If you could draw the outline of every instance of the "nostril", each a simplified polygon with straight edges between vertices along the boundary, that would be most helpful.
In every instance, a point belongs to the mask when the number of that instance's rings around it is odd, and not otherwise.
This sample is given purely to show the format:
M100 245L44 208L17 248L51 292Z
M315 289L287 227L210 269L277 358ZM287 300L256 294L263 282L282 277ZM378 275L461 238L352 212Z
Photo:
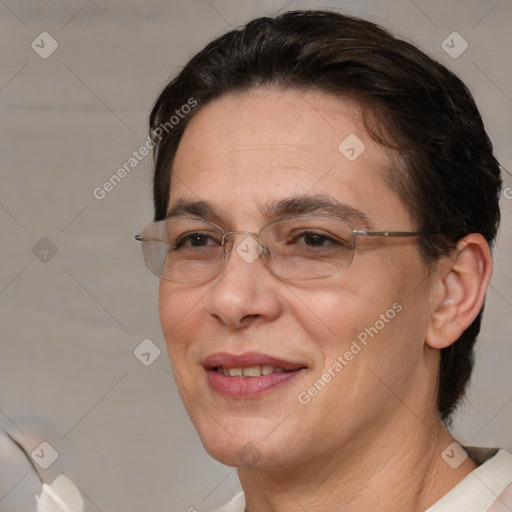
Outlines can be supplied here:
M238 325L240 327L242 327L251 322L251 321L260 317L260 314L249 314L244 316L239 320Z

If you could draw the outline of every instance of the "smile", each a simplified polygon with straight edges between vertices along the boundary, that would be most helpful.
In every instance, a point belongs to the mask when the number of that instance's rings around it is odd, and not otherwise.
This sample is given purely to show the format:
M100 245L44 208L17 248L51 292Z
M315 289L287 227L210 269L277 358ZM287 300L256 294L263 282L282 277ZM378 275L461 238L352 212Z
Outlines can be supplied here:
M249 378L262 376L268 375L274 373L284 373L285 371L283 368L271 366L272 365L257 365L244 368L228 368L219 366L214 369L219 373L225 376L234 377L249 377Z
M276 391L284 386L307 369L305 364L279 358L264 354L253 352L241 354L232 354L224 352L210 355L203 362L203 366L206 370L207 380L210 390L226 398L235 399L244 399L257 398L271 391Z

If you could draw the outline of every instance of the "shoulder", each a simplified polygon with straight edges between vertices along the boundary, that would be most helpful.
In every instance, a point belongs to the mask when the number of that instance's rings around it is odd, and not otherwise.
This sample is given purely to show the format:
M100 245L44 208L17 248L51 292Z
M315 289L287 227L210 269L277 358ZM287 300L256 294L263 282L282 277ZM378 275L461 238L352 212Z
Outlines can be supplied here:
M512 455L505 450L465 447L468 454L479 466L434 505L425 512L448 512L458 509L468 512L503 512L512 510Z

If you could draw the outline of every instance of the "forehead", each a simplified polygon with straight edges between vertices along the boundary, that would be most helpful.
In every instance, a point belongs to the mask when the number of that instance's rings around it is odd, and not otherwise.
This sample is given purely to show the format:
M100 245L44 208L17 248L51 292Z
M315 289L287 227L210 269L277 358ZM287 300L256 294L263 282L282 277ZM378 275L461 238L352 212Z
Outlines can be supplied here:
M269 203L293 197L308 196L330 197L364 212L369 217L392 218L392 213L408 215L394 192L386 184L382 176L390 166L391 159L387 150L373 141L365 130L359 106L353 102L318 91L273 90L261 88L240 95L225 95L202 108L189 123L178 148L172 172L170 196L170 206L181 200L194 201L207 201L217 207L221 215L261 216Z

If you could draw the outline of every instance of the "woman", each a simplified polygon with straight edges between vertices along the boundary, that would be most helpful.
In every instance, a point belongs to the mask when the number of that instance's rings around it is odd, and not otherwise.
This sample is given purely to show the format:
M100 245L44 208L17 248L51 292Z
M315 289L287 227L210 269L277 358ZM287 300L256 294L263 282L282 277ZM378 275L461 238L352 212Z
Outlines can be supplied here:
M157 99L150 120L155 156L154 192L156 220L139 235L148 267L161 278L159 301L161 323L181 397L206 450L221 463L236 467L244 491L222 510L243 511L342 510L475 511L511 509L512 457L504 451L463 449L446 429L471 375L473 347L479 330L486 288L492 273L491 248L499 221L500 169L471 95L461 81L418 49L369 22L331 12L299 11L254 21L215 40L189 62Z

